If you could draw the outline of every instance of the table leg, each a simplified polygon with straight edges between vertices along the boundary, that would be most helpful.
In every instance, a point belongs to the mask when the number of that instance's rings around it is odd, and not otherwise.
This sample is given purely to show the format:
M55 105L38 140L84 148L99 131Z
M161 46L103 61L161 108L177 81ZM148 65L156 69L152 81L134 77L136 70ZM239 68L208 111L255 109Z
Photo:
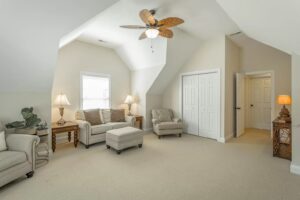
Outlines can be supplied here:
M71 139L71 132L68 132L68 140L70 143Z
M56 134L54 133L52 133L52 146L53 154L55 152L56 146Z
M76 149L78 142L78 130L75 130L74 133L74 145Z

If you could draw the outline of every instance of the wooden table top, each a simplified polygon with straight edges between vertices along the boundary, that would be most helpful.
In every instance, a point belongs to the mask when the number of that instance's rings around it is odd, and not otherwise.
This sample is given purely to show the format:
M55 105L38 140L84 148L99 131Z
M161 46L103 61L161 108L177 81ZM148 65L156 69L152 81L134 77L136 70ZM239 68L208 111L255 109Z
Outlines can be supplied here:
M78 124L79 123L68 121L63 125L59 125L55 122L52 123L52 129L61 128L73 126L78 126Z

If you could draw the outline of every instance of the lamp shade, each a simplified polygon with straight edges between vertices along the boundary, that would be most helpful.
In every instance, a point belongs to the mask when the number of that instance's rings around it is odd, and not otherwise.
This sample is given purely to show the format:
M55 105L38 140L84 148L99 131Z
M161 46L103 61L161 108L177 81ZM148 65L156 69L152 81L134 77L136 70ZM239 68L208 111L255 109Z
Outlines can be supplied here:
M155 38L159 35L159 31L156 29L151 29L153 28L146 30L146 32L145 33L147 37L151 39Z
M291 97L288 95L279 95L277 100L278 104L283 105L290 105L291 103Z
M70 105L70 102L68 100L66 95L64 94L59 94L56 98L54 102L54 105L59 106L61 107Z
M131 95L127 95L127 96L124 103L129 104L130 104L134 103L133 98Z

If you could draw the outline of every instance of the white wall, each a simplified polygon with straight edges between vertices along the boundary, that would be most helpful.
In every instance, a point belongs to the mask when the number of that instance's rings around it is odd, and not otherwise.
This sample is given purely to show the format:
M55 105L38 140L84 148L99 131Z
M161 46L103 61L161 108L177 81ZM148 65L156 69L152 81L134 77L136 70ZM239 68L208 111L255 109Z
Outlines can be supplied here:
M114 50L78 41L74 41L59 50L57 67L56 67L52 93L52 98L53 102L57 94L62 92L66 94L71 104L72 105L66 108L64 118L67 120L73 120L75 115L76 110L80 109L80 71L87 72L107 74L111 75L111 99L112 107L115 108L120 107L127 108L127 106L123 104L127 94L131 93L130 86L131 82L130 71L126 65L121 60ZM55 121L59 119L59 113L56 107L52 107L52 120Z
M163 107L173 109L175 114L181 118L180 103L180 95L179 91L180 85L180 74L188 72L198 71L211 69L215 69L219 68L221 71L221 109L222 107L221 114L221 131L222 129L221 137L224 137L224 126L225 106L224 108L225 102L225 36L221 36L208 40L201 44L196 52L184 66L180 70L175 76L173 80L165 90L163 94Z
M300 55L293 54L292 59L292 157L291 172L300 175L300 81L299 77L300 71Z
M50 123L51 119L51 90L55 65L56 65L57 54L60 38L67 34L112 4L117 0L104 0L100 1L96 0L75 1L67 0L63 1L57 0L48 1L32 0L23 1L15 0L1 0L0 24L1 28L0 35L0 102L0 120L9 121L14 121L20 118L20 108L27 106L33 106L43 119Z
M279 95L284 94L291 95L291 56L281 51L249 38L247 42L242 46L241 57L241 70L244 72L267 71L274 71L275 93L275 98ZM275 116L279 113L281 109L280 105L275 104Z
M234 124L235 126L235 108L234 110L235 104L235 74L239 72L240 70L240 48L233 42L227 37L226 36L225 53L225 68L226 72L225 89L226 92L225 97L225 139L227 140L232 137L233 137L235 129Z

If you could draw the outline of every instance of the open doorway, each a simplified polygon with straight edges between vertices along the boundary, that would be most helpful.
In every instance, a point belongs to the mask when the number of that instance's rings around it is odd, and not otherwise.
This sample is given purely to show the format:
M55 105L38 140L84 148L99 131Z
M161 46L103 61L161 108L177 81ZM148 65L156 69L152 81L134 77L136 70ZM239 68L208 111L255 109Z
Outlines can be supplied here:
M238 137L244 134L246 129L256 129L265 130L271 133L272 127L272 122L274 110L274 79L273 72L255 72L253 73L247 73L243 74L239 73L236 76L236 108L235 106L236 113L236 126L235 137Z

